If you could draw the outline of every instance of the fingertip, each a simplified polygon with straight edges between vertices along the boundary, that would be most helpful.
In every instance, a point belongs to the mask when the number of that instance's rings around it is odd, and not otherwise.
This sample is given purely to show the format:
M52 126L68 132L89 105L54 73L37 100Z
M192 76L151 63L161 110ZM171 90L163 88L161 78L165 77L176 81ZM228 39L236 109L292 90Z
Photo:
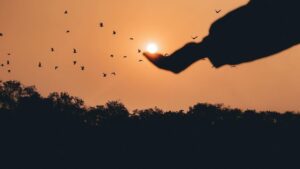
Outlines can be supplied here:
M143 55L147 57L149 56L149 52L143 52Z

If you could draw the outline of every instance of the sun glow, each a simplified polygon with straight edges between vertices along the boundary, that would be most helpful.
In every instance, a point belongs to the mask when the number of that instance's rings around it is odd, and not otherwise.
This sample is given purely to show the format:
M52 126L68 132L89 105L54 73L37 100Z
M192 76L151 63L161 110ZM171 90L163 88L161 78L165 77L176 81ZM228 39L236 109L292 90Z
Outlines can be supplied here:
M147 50L148 52L153 54L157 52L158 50L158 46L154 43L149 43L147 46Z

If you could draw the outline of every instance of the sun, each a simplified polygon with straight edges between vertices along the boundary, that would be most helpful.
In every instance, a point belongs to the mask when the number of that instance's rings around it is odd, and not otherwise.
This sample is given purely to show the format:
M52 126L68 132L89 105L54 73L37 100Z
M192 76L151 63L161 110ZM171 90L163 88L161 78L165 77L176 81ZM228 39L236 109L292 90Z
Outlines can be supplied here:
M149 43L147 46L147 51L152 54L156 53L158 51L158 47L157 44L153 43Z

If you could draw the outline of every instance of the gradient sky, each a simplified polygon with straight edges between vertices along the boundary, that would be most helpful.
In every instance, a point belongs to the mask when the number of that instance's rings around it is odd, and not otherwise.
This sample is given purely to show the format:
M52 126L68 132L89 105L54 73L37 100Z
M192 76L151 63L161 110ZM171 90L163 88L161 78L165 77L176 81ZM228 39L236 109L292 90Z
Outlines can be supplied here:
M72 95L82 97L88 105L104 104L107 100L121 100L129 109L146 108L157 106L166 110L176 110L185 109L198 102L223 103L228 106L249 109L286 111L287 110L300 110L300 56L300 48L297 46L272 57L241 65L234 68L227 66L215 70L208 60L198 62L182 73L177 75L157 69L141 56L136 49L145 49L146 43L155 42L159 45L161 53L170 53L177 48L190 41L192 35L199 35L199 40L208 34L209 26L216 20L228 12L248 2L244 0L228 0L224 1L216 0L84 0L0 0L0 30L4 35L0 40L0 64L10 58L12 74L7 73L8 67L0 68L0 80L18 80L27 85L35 85L40 92L45 96L54 91L67 91ZM116 72L118 76L105 78L101 77L102 72ZM72 55L72 48L78 48L78 54ZM77 66L72 66L72 62L75 58L79 62ZM43 68L39 69L37 65L40 60L43 64ZM80 71L80 65L86 66L86 71ZM219 15L215 13L215 9L223 9ZM104 21L105 27L100 29L98 25ZM117 36L112 36L113 29L117 31ZM60 66L58 71L53 70L56 65ZM55 48L55 53L50 52L51 47ZM109 54L114 54L115 58L111 59ZM64 15L65 10L69 11L69 15ZM65 30L70 30L71 34L66 34ZM130 41L129 37L134 37L135 41ZM138 59L144 59L142 63L138 63ZM129 57L123 60L124 55ZM11 52L11 56L6 55Z

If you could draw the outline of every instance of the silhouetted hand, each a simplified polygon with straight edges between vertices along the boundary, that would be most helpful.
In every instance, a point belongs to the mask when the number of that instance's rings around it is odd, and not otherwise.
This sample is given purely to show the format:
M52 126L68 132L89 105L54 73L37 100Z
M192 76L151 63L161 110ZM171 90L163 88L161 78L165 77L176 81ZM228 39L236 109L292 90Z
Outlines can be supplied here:
M188 43L183 47L176 51L170 55L163 55L159 53L156 53L152 54L148 52L143 53L144 56L152 63L159 68L162 69L170 71L174 73L179 73L186 69L186 68L197 60L205 58L205 53L203 49L201 53L201 45L200 45L196 43Z
M143 55L152 63L159 68L164 69L168 70L167 69L166 62L167 57L159 53L154 53L144 52Z

